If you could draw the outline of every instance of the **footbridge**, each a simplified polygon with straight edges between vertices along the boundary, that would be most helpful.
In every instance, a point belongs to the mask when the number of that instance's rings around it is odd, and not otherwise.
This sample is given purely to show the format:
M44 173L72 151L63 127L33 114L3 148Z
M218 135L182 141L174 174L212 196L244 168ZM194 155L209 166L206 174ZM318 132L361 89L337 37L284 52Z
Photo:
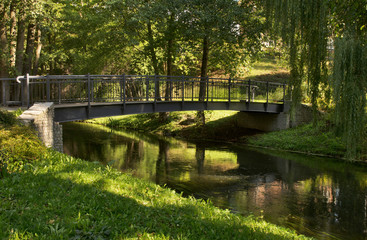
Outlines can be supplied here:
M288 109L286 102L286 84L279 83L225 78L221 78L178 76L171 76L121 75L60 75L32 76L28 75L15 78L0 79L2 84L1 95L2 105L21 105L28 108L37 102L54 102L54 122L64 122L94 118L121 115L147 113L195 110L232 110L244 112L255 112L277 114L284 112Z

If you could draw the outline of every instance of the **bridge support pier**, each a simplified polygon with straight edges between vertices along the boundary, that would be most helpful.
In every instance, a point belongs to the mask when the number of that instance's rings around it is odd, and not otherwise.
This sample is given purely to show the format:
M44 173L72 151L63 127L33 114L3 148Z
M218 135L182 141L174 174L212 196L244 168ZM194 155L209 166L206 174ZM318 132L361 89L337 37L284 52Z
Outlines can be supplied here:
M255 129L266 132L276 131L286 129L290 127L290 117L288 113L281 113L277 114L258 112L239 112L237 115L237 124L239 127L246 128Z
M40 139L45 145L47 147L51 147L57 151L63 152L62 125L54 121L54 104L50 102L44 103L36 103L30 108L24 112L18 118L26 125L33 127L36 131Z
M289 111L277 113L255 112L239 112L237 115L237 124L239 127L255 129L267 132L276 131L282 130L308 123L312 121L313 117L312 108L306 105L302 105L296 110L295 117L292 122Z

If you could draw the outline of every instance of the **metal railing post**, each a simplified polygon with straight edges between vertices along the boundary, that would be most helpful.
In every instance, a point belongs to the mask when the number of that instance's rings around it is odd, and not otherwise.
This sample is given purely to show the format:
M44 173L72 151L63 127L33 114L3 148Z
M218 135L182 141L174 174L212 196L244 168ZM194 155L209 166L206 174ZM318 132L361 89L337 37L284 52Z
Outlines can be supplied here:
M285 104L285 100L286 90L286 84L283 84L283 106Z
M182 102L184 102L185 98L185 90L184 89L185 85L184 81L184 77L183 75L181 79L182 93Z
M251 80L249 80L248 83L248 102L251 102Z
M206 100L208 103L209 99L209 78L207 75L206 80Z
M126 91L125 93L126 89L126 77L124 73L123 76L123 92L122 90L123 98L123 102L125 108L126 96Z
M27 72L26 79L26 92L25 90L26 95L27 105L26 105L28 109L30 106L30 87L29 89L30 83L29 79L29 75Z
M49 76L47 73L46 80L46 98L47 102L50 102L50 81Z
M2 102L3 106L6 106L7 105L6 101L7 103L6 98L6 82L4 79L2 82Z
M90 95L91 81L90 75L88 72L87 79L87 85L88 93L87 91L88 95L87 93L88 101L88 110L90 109L91 105L90 99Z
M169 92L170 100L171 102L173 98L173 89L174 77L173 79L171 75L171 78L169 82L170 94Z
M119 81L119 85L120 89L119 87L120 98L120 102L123 102L123 80L124 76L123 74L122 79L120 77Z
M266 90L266 102L268 105L269 99L269 81L267 81Z
M191 92L192 97L192 101L194 101L194 80L191 81L192 85L191 83L192 87Z
M154 102L158 101L157 100L157 77L158 76L154 75Z
M228 102L231 102L231 78L229 78L228 83Z
M214 95L214 79L212 79L211 84L212 88L211 86L212 92L211 90L212 94L211 96L211 100L213 103Z
M149 101L149 78L150 77L146 76L146 101ZM141 79L142 81L142 78Z

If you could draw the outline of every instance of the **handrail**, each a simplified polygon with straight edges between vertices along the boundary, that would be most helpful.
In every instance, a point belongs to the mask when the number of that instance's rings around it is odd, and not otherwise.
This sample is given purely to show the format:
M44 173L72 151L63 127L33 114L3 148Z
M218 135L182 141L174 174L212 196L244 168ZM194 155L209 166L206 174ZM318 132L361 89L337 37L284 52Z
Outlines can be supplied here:
M52 101L57 104L74 102L75 103L87 102L90 104L94 102L119 102L144 101L148 102L167 101L180 101L184 102L193 101L225 101L223 102L243 101L248 103L253 102L263 102L267 104L270 102L284 103L286 98L286 84L275 82L230 78L182 76L146 75L62 75L31 76L27 75L14 78L0 78L0 82L8 80L7 84L2 84L2 104L6 105L8 96L7 93L14 94L9 97L15 99L17 95L21 97L15 101L20 101L27 106L37 101Z

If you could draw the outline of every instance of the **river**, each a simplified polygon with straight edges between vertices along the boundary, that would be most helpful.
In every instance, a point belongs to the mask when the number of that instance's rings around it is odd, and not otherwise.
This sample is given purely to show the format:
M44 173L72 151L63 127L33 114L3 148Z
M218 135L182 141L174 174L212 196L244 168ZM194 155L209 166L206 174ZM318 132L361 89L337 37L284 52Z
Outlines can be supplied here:
M201 142L190 142L169 138L165 138L137 132L119 131L113 131L104 127L79 123L63 123L64 153L90 161L97 161L110 165L124 172L130 172L137 177L144 178L182 193L186 196L190 195L210 201L218 207L229 209L233 212L244 215L251 214L267 221L293 229L302 234L320 239L344 239L349 240L367 239L367 167L361 167L327 158L314 157L298 154L293 154L221 143Z

